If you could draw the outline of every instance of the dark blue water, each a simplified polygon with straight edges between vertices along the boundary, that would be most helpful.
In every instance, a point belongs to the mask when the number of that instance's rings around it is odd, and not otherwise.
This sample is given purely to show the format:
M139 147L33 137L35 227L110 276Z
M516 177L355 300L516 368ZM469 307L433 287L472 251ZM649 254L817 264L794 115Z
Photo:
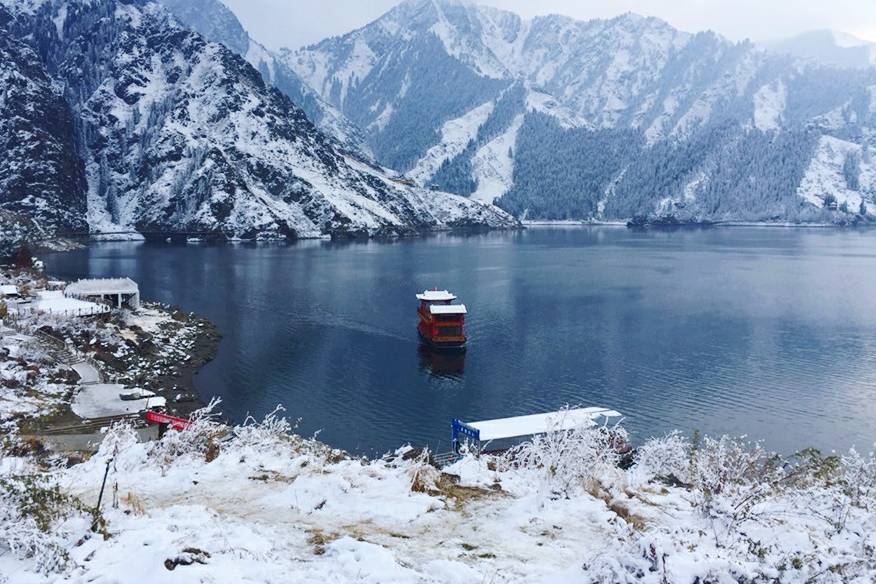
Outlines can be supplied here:
M700 231L634 232L621 228L536 228L525 231L463 237L447 235L392 243L337 243L314 241L287 246L178 246L158 244L100 244L78 252L48 256L48 271L63 278L127 275L138 281L144 297L174 303L213 319L224 336L217 359L198 376L197 385L205 397L221 396L225 413L236 419L262 414L283 403L304 434L316 433L333 445L364 453L385 451L407 442L447 449L450 419L456 417L471 420L540 412L577 404L610 406L625 413L636 440L677 429L748 435L786 453L810 445L828 449L869 448L876 439L876 232L817 229L726 228ZM425 352L417 341L415 292L436 286L453 290L469 308L469 347L463 358Z

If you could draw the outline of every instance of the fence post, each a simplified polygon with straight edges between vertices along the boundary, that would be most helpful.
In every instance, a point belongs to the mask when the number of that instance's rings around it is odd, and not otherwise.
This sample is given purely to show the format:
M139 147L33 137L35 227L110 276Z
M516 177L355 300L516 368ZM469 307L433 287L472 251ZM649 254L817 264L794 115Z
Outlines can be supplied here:
M103 495L107 478L110 468L112 461L111 457L107 462L105 472L102 483L97 504L95 510L95 515L94 522L92 528L93 531L96 531L97 527L97 517L99 514Z

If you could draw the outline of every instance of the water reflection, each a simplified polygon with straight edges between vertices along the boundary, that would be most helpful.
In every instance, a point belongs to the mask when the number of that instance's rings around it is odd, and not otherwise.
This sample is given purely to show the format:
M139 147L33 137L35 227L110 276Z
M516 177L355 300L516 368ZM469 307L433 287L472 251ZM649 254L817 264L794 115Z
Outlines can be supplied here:
M423 343L419 343L418 347L419 361L421 370L428 372L431 376L441 379L462 380L464 373L466 351L458 351L436 350Z

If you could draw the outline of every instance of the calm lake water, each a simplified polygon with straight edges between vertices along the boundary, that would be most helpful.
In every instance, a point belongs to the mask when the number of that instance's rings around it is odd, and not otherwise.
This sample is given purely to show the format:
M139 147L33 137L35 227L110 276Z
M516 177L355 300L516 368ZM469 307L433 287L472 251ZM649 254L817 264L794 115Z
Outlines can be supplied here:
M406 442L447 450L451 417L473 420L549 411L567 404L604 405L623 411L635 441L672 430L745 434L785 453L810 445L827 449L870 448L876 438L876 232L817 229L735 228L670 232L585 228L533 228L522 232L464 236L445 235L393 243L308 241L292 245L190 245L109 243L46 258L49 273L65 279L126 275L138 280L143 297L174 303L214 320L224 337L218 356L196 379L203 397L221 396L225 413L239 422L249 413L260 416L282 403L307 436L320 429L323 441L360 453L384 452ZM418 342L415 292L436 286L452 290L470 309L466 328L471 341L464 356L450 357L425 351Z

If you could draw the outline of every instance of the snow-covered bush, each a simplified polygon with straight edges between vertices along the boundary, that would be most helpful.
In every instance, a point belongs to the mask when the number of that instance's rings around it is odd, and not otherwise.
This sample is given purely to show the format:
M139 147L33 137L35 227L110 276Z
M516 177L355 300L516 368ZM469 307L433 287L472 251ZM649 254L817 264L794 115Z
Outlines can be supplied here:
M63 571L69 560L63 539L56 528L60 522L75 514L84 518L88 515L79 501L66 495L45 476L30 475L18 477L8 477L0 479L0 550L6 548L19 557L33 559L37 571L43 574Z
M856 449L851 449L847 455L841 457L838 467L839 483L843 492L848 499L849 506L856 507L871 513L876 512L876 457L872 451L867 456L860 454Z
M697 504L707 516L723 515L730 521L743 520L763 497L767 495L787 477L788 467L780 456L765 450L760 442L750 443L741 438L723 437L717 438L705 437L700 443L692 445L692 450L689 475L686 482L690 483Z
M648 482L657 478L681 482L687 480L690 472L691 456L692 447L690 441L679 432L675 431L661 437L649 439L637 450L635 464L630 470L631 483L638 485Z
M593 427L554 431L534 436L531 440L510 449L503 458L503 466L530 469L536 471L540 478L540 491L553 497L570 497L580 489L612 478L619 474L618 465L622 457L617 446L627 440L627 432L619 426L612 428L595 426Z
M737 581L783 581L838 582L867 581L876 571L876 520L876 458L853 451L844 456L825 455L811 448L788 458L766 451L760 444L728 436L691 441L674 432L666 437L650 440L640 448L635 466L630 470L630 485L650 497L646 483L655 480L682 488L684 507L690 506L695 523L675 525L661 523L647 533L636 533L624 544L636 547L642 552L626 550L633 557L658 558L648 570L671 582L681 571L704 582L728 573ZM692 568L681 555L704 548L712 548L711 555L721 560L717 567L706 564ZM616 581L624 581L634 563L626 562L615 575Z
M264 417L261 421L257 421L252 416L248 416L242 425L236 426L233 430L235 442L243 447L262 447L279 442L288 442L294 427L282 413L286 411L284 407L278 405L275 409Z
M140 441L135 429L130 423L124 421L113 424L107 431L93 459L112 463L114 472L118 470L119 465L126 470L137 467L140 463L140 452L134 450L142 450ZM131 452L134 456L128 456ZM129 461L129 457L134 459Z
M187 428L179 431L168 431L152 450L152 455L158 457L163 469L167 467L176 459L189 454L197 454L202 456L209 462L217 457L219 450L219 441L227 432L226 427L219 422L219 413L215 411L221 401L215 397L208 405L192 413L189 419L190 424Z

